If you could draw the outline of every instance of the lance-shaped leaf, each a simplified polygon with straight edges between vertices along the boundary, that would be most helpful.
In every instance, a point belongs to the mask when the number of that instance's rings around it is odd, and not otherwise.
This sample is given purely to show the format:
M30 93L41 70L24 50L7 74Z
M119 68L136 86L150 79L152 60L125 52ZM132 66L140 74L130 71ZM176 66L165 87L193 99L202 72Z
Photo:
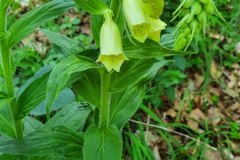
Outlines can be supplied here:
M187 55L196 54L192 52L187 52L175 51L162 46L158 43L151 40L146 40L145 43L141 43L134 41L135 44L129 41L128 37L124 38L123 43L124 52L128 58L138 58L136 59L154 58L165 57L177 55Z
M82 104L76 102L71 104L70 104L65 107L63 107L63 109L55 114L43 127L44 130L50 130L58 126L64 126L70 128L74 130L78 130L83 128L85 124L85 122L90 112L90 109Z
M65 54L63 55L69 55L77 53L80 51L81 51L81 46L80 48L81 44L80 43L74 40L69 38L66 36L49 30L45 29L41 29L41 32L49 39L51 43L61 48L63 53Z
M57 97L61 90L77 81L78 80L84 75L84 71L95 68L99 68L102 67L98 65L93 61L87 58L75 55L72 55L63 60L57 65L56 66L51 73L49 79L47 83L47 88L46 105L47 113L49 113L50 108Z
M45 99L46 95L46 89L47 83L49 76L50 72L52 68L51 66L48 66L41 69L35 75L35 76L28 80L20 89L18 93L18 96L17 101L19 105L18 108L18 119L21 119L25 117L30 111L36 107Z
M83 148L84 160L121 160L122 150L122 139L121 134L115 125L112 126L108 128L100 128L94 125L90 126L85 134L84 139L84 146Z
M74 0L79 7L92 14L96 14L101 15L99 14L104 14L106 10L110 10L110 9L106 4L99 0Z
M162 60L162 61L154 63L142 76L136 80L134 85L134 83L127 88L119 92L112 93L111 98L111 112L110 123L116 125L120 130L126 122L131 118L141 104L144 97L145 92L144 91L144 83L154 78L160 68L164 66L168 61L164 60ZM133 79L129 81L133 82Z
M4 92L1 92L0 90L0 109L6 106L11 102L12 98L8 97L8 94Z
M76 102L76 97L74 93L71 89L67 88L63 90L62 90L57 97L53 103L52 107L51 108L50 112L53 112L58 110L74 102ZM46 101L42 101L39 105L30 112L30 115L37 116L45 115L46 113Z
M15 137L15 134L14 121L11 114L10 107L8 104L7 106L5 106L1 109L0 110L0 134L1 134L11 137Z
M83 139L83 135L80 133L72 130L65 127L58 127L51 131L37 131L27 135L22 139L18 140L14 139L1 139L0 142L0 152L6 154L24 155L33 156L48 156L53 154L58 157L59 156L66 157L66 159L70 157L79 157L80 160L82 156Z
M74 82L74 87L73 87L76 93L81 96L84 100L93 105L97 107L100 107L101 91L101 84L100 75L98 71L96 70L92 70L88 72L87 72L82 78L75 83Z
M155 60L153 59L141 59L133 60L132 58L132 60L125 62L122 67L121 72L117 73L118 72L114 72L111 76L111 81L110 90L114 92L122 90L133 84L137 82L143 77L145 73L149 71L149 70L155 62Z
M24 119L24 133L26 134L30 134L28 133L34 132L38 130L42 130L40 129L44 126L43 123L36 119L32 117L28 116L27 115Z
M126 122L130 119L137 110L141 103L144 96L144 87L143 85L139 85L137 86L133 86L128 88L123 91L117 93L113 93L111 96L111 112L110 123L116 125L120 130Z
M74 2L70 0L54 0L38 7L27 13L22 17L10 26L9 31L10 31L9 44L11 46L22 40L24 38L29 35L38 27L44 23L62 14L67 10L72 7L74 7Z

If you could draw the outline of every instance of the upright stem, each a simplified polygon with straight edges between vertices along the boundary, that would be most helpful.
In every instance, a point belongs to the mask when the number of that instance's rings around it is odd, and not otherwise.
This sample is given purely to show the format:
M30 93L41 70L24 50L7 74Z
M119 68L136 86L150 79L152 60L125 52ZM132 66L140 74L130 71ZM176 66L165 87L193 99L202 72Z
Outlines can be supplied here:
M0 50L2 62L2 67L4 75L5 82L6 84L7 90L9 97L13 97L13 99L10 104L11 108L11 112L14 119L15 125L15 130L16 138L21 138L23 135L22 120L18 120L17 117L17 103L15 98L15 93L13 81L11 66L11 60L10 49L8 46L6 37L2 37L1 39L0 37ZM2 3L4 2L0 1L0 34L5 35L7 34L6 26L7 20L6 21L7 7Z
M100 128L108 128L109 126L110 107L110 95L109 91L110 79L110 75L107 71L103 71L101 74L101 100L100 117L100 125L99 123Z

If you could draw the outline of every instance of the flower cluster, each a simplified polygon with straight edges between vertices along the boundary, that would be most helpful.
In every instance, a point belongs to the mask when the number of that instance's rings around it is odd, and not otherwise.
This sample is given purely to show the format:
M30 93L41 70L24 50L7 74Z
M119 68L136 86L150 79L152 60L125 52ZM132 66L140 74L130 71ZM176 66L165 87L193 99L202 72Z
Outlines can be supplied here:
M142 43L148 38L158 42L160 41L160 36L161 30L165 29L166 24L159 19L160 15L161 15L163 10L164 4L163 0L123 0L123 8L125 17L129 28L134 39ZM122 45L122 41L121 34L118 27L112 18L112 11L107 9L104 15L105 20L101 28L100 35L100 55L97 61L105 65L106 69L110 72L112 70L119 72L121 66L128 58L124 55Z
M182 0L181 4L180 5L174 13L175 17L173 18L180 17L181 21L177 24L176 29L174 33L176 38L175 39L174 49L177 50L187 49L193 39L193 36L203 30L204 35L205 34L205 30L207 25L209 16L212 15L216 14L222 18L223 19L219 13L213 1L211 0Z

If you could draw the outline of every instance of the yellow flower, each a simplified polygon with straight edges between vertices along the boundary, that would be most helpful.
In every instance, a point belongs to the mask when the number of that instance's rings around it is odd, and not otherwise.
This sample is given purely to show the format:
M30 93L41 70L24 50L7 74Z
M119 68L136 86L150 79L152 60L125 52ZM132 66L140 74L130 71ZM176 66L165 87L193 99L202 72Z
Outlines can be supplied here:
M112 12L110 11L106 11L105 15L105 20L101 28L100 35L100 55L97 61L97 62L101 62L106 68L108 72L109 70L109 73L112 69L118 72L120 71L121 66L124 62L124 61L129 59L124 55L122 45L122 40L120 32L118 27L114 22L112 19Z
M164 4L163 0L123 0L123 8L127 23L133 37L137 40L142 43L148 38L158 42L160 41L160 36L161 30L165 29L166 24L159 19L159 17L162 13L163 8Z

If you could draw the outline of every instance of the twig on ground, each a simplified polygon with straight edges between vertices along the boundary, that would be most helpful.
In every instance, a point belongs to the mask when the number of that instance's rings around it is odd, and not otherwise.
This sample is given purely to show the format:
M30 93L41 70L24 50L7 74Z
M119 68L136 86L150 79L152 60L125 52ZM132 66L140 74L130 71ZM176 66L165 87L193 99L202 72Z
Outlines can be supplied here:
M182 136L188 139L190 139L200 144L202 144L211 149L215 151L218 151L218 149L197 139L194 138L182 133L172 130L171 130L167 128L156 125L146 123L138 121L131 119L130 118L130 122L131 122L147 126L147 127L151 127L163 130L169 132Z

